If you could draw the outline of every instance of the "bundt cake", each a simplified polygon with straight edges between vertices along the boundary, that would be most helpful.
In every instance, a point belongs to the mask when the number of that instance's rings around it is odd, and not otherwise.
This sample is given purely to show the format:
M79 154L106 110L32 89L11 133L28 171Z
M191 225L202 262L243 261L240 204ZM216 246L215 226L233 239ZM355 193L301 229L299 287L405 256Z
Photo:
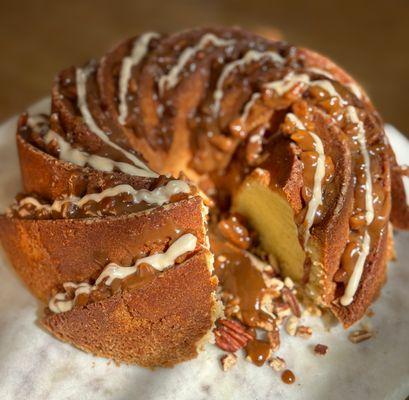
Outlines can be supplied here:
M14 268L35 296L48 303L42 323L54 335L94 354L145 366L168 366L194 357L207 339L220 313L215 293L217 280L227 319L220 319L215 330L217 344L229 352L245 346L247 354L258 365L279 345L278 322L291 313L300 317L299 299L332 312L346 328L360 319L378 294L386 278L386 262L391 258L392 224L398 228L409 229L409 209L405 201L401 172L386 138L380 116L361 87L343 70L320 54L233 28L229 29L194 29L168 36L149 32L125 41L101 58L80 68L71 67L61 72L53 83L50 115L21 115L18 125L17 140L24 191L0 219L0 238ZM268 336L260 340L254 329L264 330ZM277 277L288 278L285 286Z

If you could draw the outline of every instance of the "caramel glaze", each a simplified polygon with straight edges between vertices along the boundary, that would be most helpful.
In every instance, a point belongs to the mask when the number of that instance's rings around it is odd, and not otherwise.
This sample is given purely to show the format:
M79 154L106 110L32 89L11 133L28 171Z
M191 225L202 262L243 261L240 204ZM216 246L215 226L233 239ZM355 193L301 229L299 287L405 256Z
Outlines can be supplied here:
M267 341L256 339L249 342L245 348L246 354L249 358L251 362L257 366L262 366L269 357L271 353L271 344Z
M282 381L287 384L292 384L296 381L294 373L290 370L286 369L288 370L283 371L282 375L281 376Z
M135 289L143 286L157 278L159 278L167 271L160 272L148 264L147 263L138 265L136 272L123 279L114 279L111 285L105 285L103 281L98 284L95 289L87 293L83 293L76 297L75 300L74 307L78 306L79 307L106 299L119 292ZM150 254L155 254L159 252L162 252L171 245L174 240L167 241L162 239L161 243L157 242L154 250L150 251ZM182 255L176 259L173 267L183 263L196 254L196 251ZM73 299L75 295L75 290L72 288L66 288L67 300ZM137 259L143 257L139 256L134 258ZM91 279L91 284L93 283Z
M105 198L100 202L93 201L89 201L80 207L76 204L70 202L64 203L60 211L53 210L42 208L37 208L32 204L28 203L19 205L19 201L23 200L26 196L17 196L17 204L9 209L11 216L20 218L31 219L72 219L111 216L117 216L145 211L153 208L156 206L143 201L139 203L134 203L132 195L125 193ZM169 203L171 203L182 200L188 197L188 194L179 194L171 197ZM37 199L42 204L47 204L42 199Z
M260 321L271 322L271 318L264 313L260 308L260 303L263 291L266 287L261 272L254 267L248 255L240 249L211 232L210 241L211 249L215 256L215 262L214 266L216 274L223 288L223 290L238 298L243 322L248 326L253 327L257 327Z

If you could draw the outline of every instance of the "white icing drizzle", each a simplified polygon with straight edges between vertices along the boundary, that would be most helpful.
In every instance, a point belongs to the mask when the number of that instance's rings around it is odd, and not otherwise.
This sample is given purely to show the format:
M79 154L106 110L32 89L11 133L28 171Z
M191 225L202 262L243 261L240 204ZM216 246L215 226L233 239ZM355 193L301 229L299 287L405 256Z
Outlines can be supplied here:
M222 39L211 33L206 33L208 34L203 35L200 40L195 46L185 48L179 57L177 62L166 75L164 75L160 78L158 83L159 89L159 94L162 95L165 90L174 88L177 84L179 80L179 75L186 65L197 53L201 51L210 44L217 47L222 47L231 45L236 42L233 40L228 40Z
M362 92L358 85L353 82L349 82L351 83L344 83L344 85L348 87L351 91L357 98L362 99ZM311 67L307 69L308 71L322 75L330 79L335 80L335 78L333 74L332 74L328 71L323 70L319 68L313 67Z
M49 302L49 308L52 312L57 313L65 312L70 311L73 307L77 298L82 294L91 294L92 286L87 283L76 284L72 282L68 282L63 284L64 289L66 290L70 289L74 289L74 298L68 300L68 293L57 293Z
M128 110L127 97L129 82L131 75L132 68L140 63L147 53L149 44L151 40L160 36L157 32L146 32L135 41L130 55L124 58L122 62L119 78L119 106L118 104L119 115L118 119L121 124L125 124L126 118L128 114Z
M270 51L261 52L256 50L249 50L244 56L243 58L236 60L226 64L219 77L216 85L216 89L213 95L214 100L213 107L213 113L216 117L220 110L220 104L224 94L223 90L224 82L232 72L235 68L240 68L248 64L261 60L262 58L266 58L276 63L282 64L284 60L278 53Z
M110 286L115 279L124 279L137 271L137 266L124 267L114 263L109 263L105 268L96 281L96 285L100 284L106 277L105 285Z
M312 192L312 196L307 207L307 212L304 221L305 230L304 239L304 246L308 250L307 244L310 237L310 230L314 222L314 219L318 208L322 203L322 182L325 176L325 155L323 143L319 137L314 132L308 131L304 125L295 114L290 113L286 116L294 125L298 129L307 131L309 135L313 138L315 150L318 155L314 178L314 183Z
M243 122L246 121L251 110L251 109L259 98L261 97L261 93L257 92L255 94L254 92L250 99L245 105L244 108L243 113L240 118Z
M370 159L368 150L366 145L365 130L363 122L359 118L355 108L352 106L348 106L345 113L352 123L356 124L358 132L356 138L358 142L362 156L364 160L365 180L365 219L368 227L373 222L374 218L372 179L370 169ZM370 237L368 231L366 229L361 246L361 251L345 290L344 294L340 300L341 305L346 306L352 303L354 297L359 285L362 276L363 270L370 248Z
M90 154L82 150L75 148L62 137L50 129L44 138L44 139L47 144L54 140L57 142L60 150L59 155L59 159L81 166L89 165L91 167L96 170L106 172L111 172L117 169L129 175L144 177L152 177L152 174L146 170L124 162L116 161L106 157Z
M92 116L87 104L86 83L88 78L93 71L93 68L89 66L83 69L76 69L76 79L77 95L78 107L80 110L85 123L89 126L90 130L100 138L105 143L123 154L127 158L137 167L147 172L145 176L155 177L159 176L155 172L151 171L146 164L141 161L140 159L123 148L110 140L109 136L97 125Z
M310 83L310 86L317 86L326 91L331 97L335 97L339 99L342 105L346 102L343 99L336 90L331 82L327 80L317 80Z
M347 285L344 293L340 300L341 305L346 306L350 305L352 302L359 285L362 275L367 256L368 256L370 248L370 237L368 231L365 231L364 237L361 246L361 250L359 256Z
M75 295L73 299L68 299L68 294L62 292L55 295L49 302L49 307L52 312L57 313L70 311L74 306L76 298L81 294L87 294L96 289L103 281L106 286L110 286L115 279L124 279L137 271L137 267L142 264L147 264L160 272L175 264L177 258L196 249L197 239L193 234L187 233L178 238L165 252L156 254L137 260L133 266L127 267L120 266L114 263L108 264L97 279L94 286L84 283L77 284L70 282L64 284L64 289L75 288Z
M115 196L126 193L133 197L133 203L137 204L143 201L149 204L155 204L160 206L168 202L173 195L181 193L190 193L190 187L186 182L179 180L172 180L165 185L150 191L146 189L135 190L132 186L125 184L118 185L107 189L99 193L90 194L86 195L81 198L74 196L70 196L61 200L56 200L50 205L46 204L42 204L32 197L26 197L20 201L19 205L31 204L37 209L45 209L51 211L61 212L63 205L67 203L72 203L80 208L90 201L99 202L106 198Z
M330 79L334 79L334 78L333 74L328 71L315 67L309 67L307 70L314 73L325 76L326 77Z
M274 90L278 96L282 96L291 89L298 83L309 84L310 82L310 77L306 74L295 74L291 73L287 75L281 80L273 81L266 84L262 86L266 89Z
M357 135L357 140L359 144L361 154L364 160L365 176L365 196L366 217L367 226L371 224L374 218L373 198L372 181L370 169L370 159L368 150L366 144L365 130L363 122L359 118L357 114L356 109L352 106L348 106L346 110L347 115L351 122L357 125L358 132Z

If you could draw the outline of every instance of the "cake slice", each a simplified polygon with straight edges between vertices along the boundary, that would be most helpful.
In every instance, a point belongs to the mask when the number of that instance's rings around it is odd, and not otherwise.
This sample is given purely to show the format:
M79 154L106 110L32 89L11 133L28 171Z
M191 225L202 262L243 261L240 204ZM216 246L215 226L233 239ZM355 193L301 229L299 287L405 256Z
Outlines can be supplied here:
M66 292L56 294L51 300L42 323L55 336L95 355L111 358L118 362L135 363L146 367L159 366L171 366L179 362L194 358L209 338L211 328L219 312L215 299L211 294L215 289L217 279L211 278L212 254L206 249L193 244L194 250L188 248L188 253L181 251L182 255L170 261L175 263L162 272L150 267L149 261L142 263L139 268L118 266L115 274L109 275L111 285L107 287L107 281L96 281L99 285L89 286L85 283L75 285L68 283L64 285L71 294L71 300ZM177 247L181 240L195 238L190 234L185 234L172 245ZM114 264L110 264L107 268L112 270ZM150 257L166 254L156 253ZM120 279L121 273L127 277ZM60 303L57 298L65 298ZM183 261L177 262L181 256ZM72 287L76 289L74 295Z

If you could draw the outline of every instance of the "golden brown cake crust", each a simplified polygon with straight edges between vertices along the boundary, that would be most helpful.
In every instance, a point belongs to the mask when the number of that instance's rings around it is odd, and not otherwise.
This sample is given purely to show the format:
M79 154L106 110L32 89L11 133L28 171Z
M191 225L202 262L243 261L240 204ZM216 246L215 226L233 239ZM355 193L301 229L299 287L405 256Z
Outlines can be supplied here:
M203 205L200 197L193 198L156 208L151 211L117 217L78 219L36 220L0 217L0 238L13 267L34 295L43 301L48 301L53 292L61 287L64 282L80 282L97 277L108 262L116 262L126 266L131 264L137 256L144 256L153 250L160 251L172 240L184 233L192 233L197 237L199 245L207 243L202 221Z
M210 277L209 266L211 254L206 250L202 250L183 263L167 270L152 281L137 289L132 289L115 294L110 298L59 314L48 313L44 318L43 325L57 337L95 355L114 359L119 362L134 363L147 367L158 366L169 366L196 357L200 340L212 328L213 297L209 294L216 289L216 281Z

